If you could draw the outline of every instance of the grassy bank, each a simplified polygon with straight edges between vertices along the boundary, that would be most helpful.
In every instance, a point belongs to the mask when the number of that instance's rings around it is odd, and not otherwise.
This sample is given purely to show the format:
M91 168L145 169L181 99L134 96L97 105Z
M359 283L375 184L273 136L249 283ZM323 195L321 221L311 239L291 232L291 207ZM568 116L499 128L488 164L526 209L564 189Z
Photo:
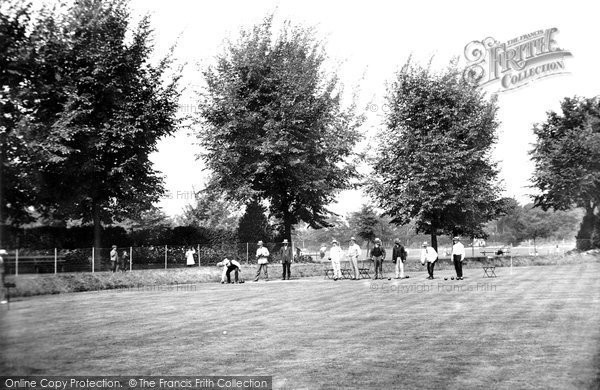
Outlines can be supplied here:
M7 276L7 281L15 283L17 287L11 291L11 296L16 297L116 289L138 288L142 286L157 286L206 283L220 281L221 268L215 267L195 267L163 270L144 270L121 273L100 272L89 273L30 274L15 276ZM565 257L557 256L538 256L516 257L512 259L513 266L569 265L585 262L600 262L600 254L574 254ZM292 265L292 278L322 277L324 268L330 268L330 263L305 263ZM510 257L496 257L492 258L479 258L466 260L463 269L480 269L482 265L494 265L498 267L508 267L511 263ZM417 261L410 261L405 264L405 269L408 276L412 272L421 272L426 269ZM257 269L257 265L243 265L242 276L248 281L253 279ZM269 269L269 275L271 279L281 279L281 264L270 264ZM454 269L453 264L447 259L441 259L436 266L436 271L450 271ZM384 271L387 275L392 276L394 264L387 260L384 264ZM348 263L342 263L342 267L347 267ZM467 276L469 271L464 271ZM363 263L368 266L369 262Z

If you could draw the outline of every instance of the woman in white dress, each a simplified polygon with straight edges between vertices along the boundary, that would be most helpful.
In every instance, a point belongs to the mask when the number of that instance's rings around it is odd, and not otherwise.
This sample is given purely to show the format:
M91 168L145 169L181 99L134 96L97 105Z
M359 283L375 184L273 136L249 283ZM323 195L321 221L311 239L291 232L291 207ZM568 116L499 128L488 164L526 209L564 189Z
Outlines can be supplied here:
M190 247L187 251L185 255L186 255L186 263L188 267L193 266L195 265L194 254L196 253L193 247Z

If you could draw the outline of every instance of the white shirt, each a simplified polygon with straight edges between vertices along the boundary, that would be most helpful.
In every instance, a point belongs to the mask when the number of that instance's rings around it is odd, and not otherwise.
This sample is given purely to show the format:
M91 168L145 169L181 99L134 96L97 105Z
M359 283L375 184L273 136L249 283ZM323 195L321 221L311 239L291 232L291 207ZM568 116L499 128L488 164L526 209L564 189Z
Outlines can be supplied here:
M351 245L350 245L347 253L348 257L353 258L358 258L360 255L360 246L355 243Z
M330 250L330 256L331 260L335 262L339 262L341 259L343 254L341 248L337 245L333 245Z
M464 246L461 242L457 242L457 243L453 245L452 250L452 255L459 255L461 256L460 261L463 261L465 256L465 250Z
M425 261L432 263L436 260L438 256L437 253L433 247L429 246L421 250L421 263L424 265Z
M267 264L268 262L269 251L268 250L266 247L259 247L256 252L256 256L258 260L258 264Z

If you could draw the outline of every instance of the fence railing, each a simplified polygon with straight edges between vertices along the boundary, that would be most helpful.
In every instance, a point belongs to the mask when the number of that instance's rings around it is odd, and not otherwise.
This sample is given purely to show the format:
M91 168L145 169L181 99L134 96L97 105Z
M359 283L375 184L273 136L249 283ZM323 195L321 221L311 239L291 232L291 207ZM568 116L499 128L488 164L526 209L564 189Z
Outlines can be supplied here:
M8 254L3 256L6 274L58 273L77 272L93 272L127 271L151 269L171 269L214 265L225 258L234 259L246 264L255 264L256 243L226 243L215 246L192 245L186 246L117 247L117 262L111 261L111 248L50 249L46 250L14 249L8 250ZM465 248L467 258L502 256L560 255L573 248L575 244L569 245L527 246L511 247L504 246L486 247L470 246ZM329 247L322 256L318 249L302 248L292 246L295 262L312 262L329 261ZM271 252L271 262L278 262L281 244L266 242L265 247ZM420 259L421 247L407 248L409 261ZM440 259L449 258L451 254L451 246L440 246L437 251ZM361 259L369 258L367 246L361 248ZM391 259L393 249L386 245L386 259ZM192 261L187 261L190 255Z

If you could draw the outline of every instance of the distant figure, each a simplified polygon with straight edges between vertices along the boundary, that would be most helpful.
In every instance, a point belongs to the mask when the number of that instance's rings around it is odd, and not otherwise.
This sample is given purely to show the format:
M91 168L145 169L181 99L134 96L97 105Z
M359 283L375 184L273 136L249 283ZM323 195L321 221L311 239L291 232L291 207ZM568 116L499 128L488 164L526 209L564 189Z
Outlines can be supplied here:
M241 273L241 267L240 263L235 260L230 260L226 258L223 261L216 264L218 266L222 266L223 270L221 278L221 283L224 284L225 282L225 277L227 280L227 284L231 283L231 272L235 272L235 283L239 283L239 273Z
M405 278L404 269L404 263L407 257L407 253L404 247L401 243L399 239L395 239L395 244L393 250L392 256L392 260L395 264L395 279L401 279Z
M330 259L332 264L333 272L333 278L336 282L341 276L341 271L340 262L343 255L342 251L337 240L333 239L332 242L332 246L330 250Z
M327 246L323 243L320 248L319 253L321 261L323 261L327 250Z
M121 271L124 272L125 272L129 264L129 254L125 249L122 253L121 258Z
M465 252L464 245L460 241L460 237L453 237L452 257L454 264L457 277L457 280L463 280L462 263L465 257ZM500 249L499 252L503 252ZM501 254L503 253L498 253Z
M358 260L358 259L360 255L360 247L356 243L355 237L351 237L350 239L350 243L347 254L348 257L354 272L354 275L353 280L355 280L359 279Z
M255 283L259 280L260 273L264 268L265 280L268 281L268 259L270 254L267 248L263 246L263 241L258 241L258 247L256 253L256 257L258 264L258 269L256 274Z
M2 255L7 255L7 251L3 249L0 249L0 304L7 304L7 300L5 296L5 263L3 258Z
M374 260L375 270L375 279L384 278L382 265L385 258L386 253L382 246L381 240L379 238L375 238L374 242L374 246L371 250L370 257L373 262Z
M112 272L116 272L118 267L118 254L117 247L116 245L112 245L112 249L110 253L111 269Z
M422 246L421 255L421 262L423 265L427 262L427 269L429 275L427 279L434 279L434 270L435 262L437 261L438 257L437 253L433 247L429 246L427 242L423 242Z
M186 263L187 267L190 267L195 265L194 255L196 252L194 248L192 247L190 247L186 252L185 254L186 258Z
M280 250L279 253L280 260L283 267L283 280L286 280L286 274L289 281L291 277L291 265L293 258L292 249L287 239L283 239L283 245Z

